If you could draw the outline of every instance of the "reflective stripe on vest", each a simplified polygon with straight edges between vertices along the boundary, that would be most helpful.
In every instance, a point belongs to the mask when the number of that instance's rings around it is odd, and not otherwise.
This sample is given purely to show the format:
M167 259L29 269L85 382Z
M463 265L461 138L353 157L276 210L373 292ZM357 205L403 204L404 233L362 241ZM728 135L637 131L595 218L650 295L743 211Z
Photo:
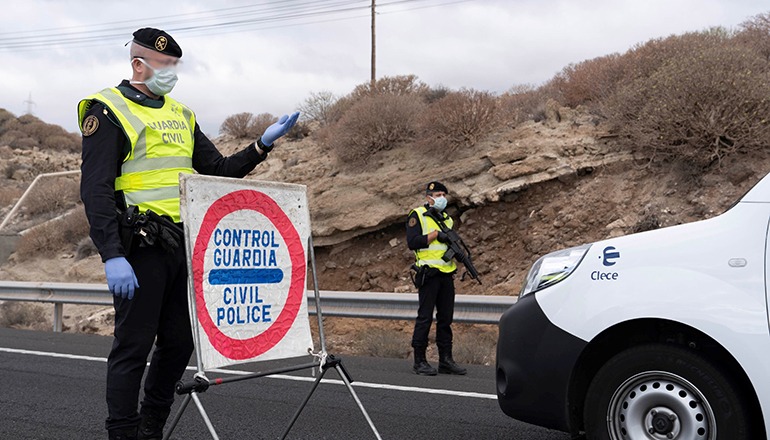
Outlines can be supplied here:
M416 265L421 266L425 265L439 269L442 272L449 273L454 272L457 268L455 261L451 259L448 263L441 258L448 249L447 245L434 239L426 248L419 249L415 251ZM433 231L440 231L439 225L431 218L425 215L427 209L423 206L416 208L411 212L416 212L420 221L422 232L425 235ZM452 217L446 216L444 222L447 227L451 229L453 225Z
M149 209L161 215L168 215L176 222L180 221L178 178L180 173L189 174L194 172L192 165L195 119L194 113L186 107L168 96L164 97L164 105L160 108L145 107L124 97L117 88L109 88L86 98L79 103L79 120L81 124L88 110L96 100L109 108L117 118L131 146L128 156L123 159L121 174L115 181L115 190L123 191L127 205L137 205L142 212Z

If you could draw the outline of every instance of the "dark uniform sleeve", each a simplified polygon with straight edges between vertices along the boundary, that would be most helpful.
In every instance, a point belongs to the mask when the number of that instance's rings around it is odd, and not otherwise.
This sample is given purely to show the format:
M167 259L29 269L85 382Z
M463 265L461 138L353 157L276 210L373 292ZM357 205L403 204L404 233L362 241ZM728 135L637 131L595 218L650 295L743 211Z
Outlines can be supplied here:
M126 256L120 241L116 213L116 197L114 189L114 183L127 148L125 136L119 126L111 120L103 105L96 102L86 113L86 117L95 116L99 125L92 134L83 137L82 146L81 181L80 192L90 227L90 236L104 261L117 256Z
M198 172L202 174L229 177L240 178L245 176L250 172L260 163L266 159L267 153L260 155L255 148L258 142L262 148L261 141L249 144L246 148L230 156L224 157L211 141L203 133L196 122L194 134L195 144L193 154L193 168Z
M421 224L416 211L412 211L408 217L406 227L407 245L410 250L416 250L426 248L428 247L427 236L423 234Z

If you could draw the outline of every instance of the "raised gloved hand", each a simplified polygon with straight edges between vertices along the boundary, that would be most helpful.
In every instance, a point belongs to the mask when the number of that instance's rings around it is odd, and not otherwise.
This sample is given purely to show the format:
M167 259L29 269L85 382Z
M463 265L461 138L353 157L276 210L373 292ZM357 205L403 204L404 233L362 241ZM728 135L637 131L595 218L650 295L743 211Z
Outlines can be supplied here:
M278 121L267 128L261 137L262 144L269 147L271 147L274 141L287 133L296 123L300 113L295 111L291 116L283 115Z
M132 267L125 257L116 257L108 259L105 263L105 272L110 292L114 295L131 300L133 298L135 289L139 287L138 282Z
M439 242L444 243L449 243L450 241L448 236L449 235L442 231L438 231L437 238L436 238Z

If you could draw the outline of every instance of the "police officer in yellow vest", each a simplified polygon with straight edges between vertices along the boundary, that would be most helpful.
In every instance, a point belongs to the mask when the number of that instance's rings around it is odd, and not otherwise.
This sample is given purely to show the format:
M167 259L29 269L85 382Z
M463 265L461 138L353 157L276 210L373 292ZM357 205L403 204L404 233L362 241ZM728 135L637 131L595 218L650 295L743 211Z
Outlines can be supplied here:
M201 131L192 110L167 95L177 82L176 67L182 55L182 49L169 34L159 29L143 28L134 32L130 50L132 78L83 99L78 106L78 116L83 137L81 195L90 225L90 235L104 262L108 286L114 297L115 318L114 341L108 360L106 395L108 410L106 425L110 440L160 439L174 399L174 386L183 374L194 348L187 302L187 273L185 252L180 224L178 177L180 173L194 173L232 177L244 177L266 158L275 140L286 133L296 122L298 113L283 117L265 131L261 138L231 156L224 157ZM141 383L147 358L155 343L145 382L141 410L137 411ZM134 228L139 221L143 228Z
M441 258L448 249L447 243L448 239L435 220L426 215L429 209L435 211L449 229L453 226L453 219L445 212L448 190L442 183L435 181L427 185L426 193L427 203L411 211L408 216L406 231L408 248L415 252L415 283L419 292L419 305L413 333L412 344L414 351L414 362L413 369L416 374L433 376L439 373L464 375L467 371L454 362L452 355L452 333L451 326L453 318L455 295L453 276L457 269L455 260L445 261ZM436 343L439 353L439 366L438 371L427 362L426 352L434 308L436 312Z

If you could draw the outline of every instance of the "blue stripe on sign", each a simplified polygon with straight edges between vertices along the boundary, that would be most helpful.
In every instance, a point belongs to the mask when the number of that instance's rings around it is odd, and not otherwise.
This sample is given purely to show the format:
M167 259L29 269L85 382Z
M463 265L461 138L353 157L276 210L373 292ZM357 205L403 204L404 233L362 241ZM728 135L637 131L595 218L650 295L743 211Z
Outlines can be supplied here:
M283 271L279 269L215 269L210 271L209 276L209 282L211 285L234 284L265 284L280 283L283 278Z

